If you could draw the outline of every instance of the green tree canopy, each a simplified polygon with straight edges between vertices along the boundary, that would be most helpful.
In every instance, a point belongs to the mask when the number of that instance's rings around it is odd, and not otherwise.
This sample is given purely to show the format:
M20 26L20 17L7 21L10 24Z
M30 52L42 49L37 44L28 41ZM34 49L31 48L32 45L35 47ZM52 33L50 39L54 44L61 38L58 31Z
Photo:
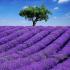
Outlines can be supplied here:
M25 19L31 20L33 22L33 26L35 26L36 22L39 21L43 20L47 21L48 19L49 14L51 14L51 13L45 6L37 7L32 7L30 6L26 8L21 10L19 13L20 16L25 17Z

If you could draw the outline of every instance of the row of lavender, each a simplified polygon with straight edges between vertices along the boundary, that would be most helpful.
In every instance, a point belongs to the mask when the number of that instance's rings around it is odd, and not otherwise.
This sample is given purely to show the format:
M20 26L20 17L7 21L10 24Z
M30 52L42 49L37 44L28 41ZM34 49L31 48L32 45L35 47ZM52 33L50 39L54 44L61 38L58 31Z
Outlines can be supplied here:
M41 70L51 70L49 69L56 70L60 70L65 69L65 65L68 70L70 69L69 63L70 61L70 27L45 27L39 26L41 27L0 27L0 70L38 70L36 69Z

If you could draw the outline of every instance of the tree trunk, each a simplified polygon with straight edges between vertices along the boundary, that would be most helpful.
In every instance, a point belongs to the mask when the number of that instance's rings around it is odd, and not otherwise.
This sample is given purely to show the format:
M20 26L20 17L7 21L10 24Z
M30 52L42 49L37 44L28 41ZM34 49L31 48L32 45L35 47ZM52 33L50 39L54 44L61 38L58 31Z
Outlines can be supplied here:
M33 26L37 25L36 24L35 20L34 22L33 20Z

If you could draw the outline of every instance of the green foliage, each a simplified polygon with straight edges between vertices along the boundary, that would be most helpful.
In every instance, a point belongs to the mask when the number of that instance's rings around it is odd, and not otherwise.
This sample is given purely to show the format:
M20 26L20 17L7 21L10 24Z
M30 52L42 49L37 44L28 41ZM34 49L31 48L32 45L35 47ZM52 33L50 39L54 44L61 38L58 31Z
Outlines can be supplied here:
M47 10L45 6L37 7L32 7L28 6L30 7L23 9L19 12L19 15L26 18L27 19L32 20L35 24L35 22L43 20L47 21L48 19L49 14L51 14L51 13L48 9Z

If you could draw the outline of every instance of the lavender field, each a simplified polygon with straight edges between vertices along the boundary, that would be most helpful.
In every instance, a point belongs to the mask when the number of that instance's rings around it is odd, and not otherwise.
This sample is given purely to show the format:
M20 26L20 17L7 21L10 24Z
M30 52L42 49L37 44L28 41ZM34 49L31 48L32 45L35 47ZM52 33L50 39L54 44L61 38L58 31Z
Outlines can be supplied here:
M62 26L51 27L53 26L34 26L36 27L27 26L23 27L25 26L0 26L0 70L70 70L70 26L60 27Z

